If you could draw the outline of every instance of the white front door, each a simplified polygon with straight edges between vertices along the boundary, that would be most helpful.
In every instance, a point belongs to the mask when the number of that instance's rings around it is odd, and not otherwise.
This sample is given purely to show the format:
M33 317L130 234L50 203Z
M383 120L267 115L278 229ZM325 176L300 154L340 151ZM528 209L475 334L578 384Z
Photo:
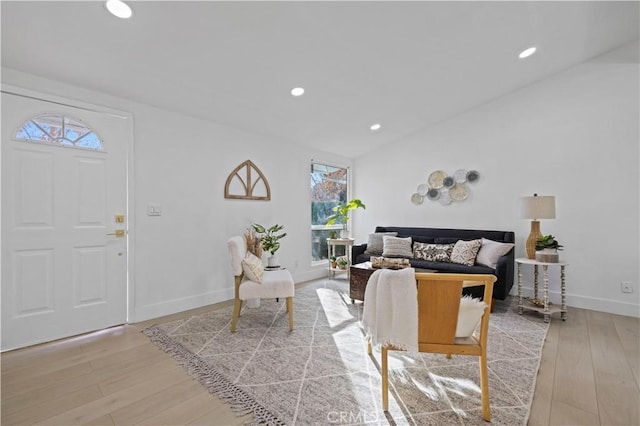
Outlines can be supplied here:
M1 347L3 351L125 323L127 318L127 234L126 157L130 118L82 107L69 106L70 102L57 100L53 102L2 92L2 144L2 328ZM103 143L103 151L61 144L29 142L16 138L16 133L23 123L41 114L71 117L91 128ZM74 135L71 124L58 130ZM117 229L124 230L124 236L113 235Z

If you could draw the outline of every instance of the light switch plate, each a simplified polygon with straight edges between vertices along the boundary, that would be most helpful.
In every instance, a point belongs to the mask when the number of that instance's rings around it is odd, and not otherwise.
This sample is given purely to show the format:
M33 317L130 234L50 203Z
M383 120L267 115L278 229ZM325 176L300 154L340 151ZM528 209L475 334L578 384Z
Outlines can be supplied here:
M162 212L161 207L157 205L148 205L148 216L161 216Z

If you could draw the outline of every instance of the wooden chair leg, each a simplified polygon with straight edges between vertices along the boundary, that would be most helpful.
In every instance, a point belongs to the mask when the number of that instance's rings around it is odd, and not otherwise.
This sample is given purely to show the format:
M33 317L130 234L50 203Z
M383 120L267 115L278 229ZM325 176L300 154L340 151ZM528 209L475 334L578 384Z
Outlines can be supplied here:
M480 356L480 382L481 392L482 414L483 419L488 422L491 420L490 409L489 395L488 374L487 365L486 354Z
M240 313L242 306L242 300L236 298L234 304L234 308L231 327L231 332L235 332L238 319L240 315Z
M384 412L388 411L388 349L384 346L383 345L381 349L381 353L382 385L382 406Z
M293 331L294 327L294 323L293 302L293 297L287 297L286 300L286 306L289 317L289 327L290 331Z

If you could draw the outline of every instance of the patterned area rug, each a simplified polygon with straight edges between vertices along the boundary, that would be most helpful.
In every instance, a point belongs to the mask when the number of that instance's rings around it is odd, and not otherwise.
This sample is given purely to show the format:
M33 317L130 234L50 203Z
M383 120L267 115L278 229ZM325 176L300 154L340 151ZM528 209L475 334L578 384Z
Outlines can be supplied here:
M231 405L239 415L253 412L254 423L296 425L327 424L464 425L487 424L481 419L478 357L453 356L451 360L442 355L390 351L390 410L386 414L381 408L380 352L374 350L373 356L367 355L365 339L359 322L362 314L362 303L351 304L346 281L326 280L297 289L294 301L295 331L289 332L284 301L262 300L259 308L243 308L236 333L230 333L231 307L180 320L153 326L144 331L154 343L177 359L194 378ZM528 419L542 348L549 325L534 313L518 315L515 296L497 303L491 316L489 339L489 375L492 424L525 425Z

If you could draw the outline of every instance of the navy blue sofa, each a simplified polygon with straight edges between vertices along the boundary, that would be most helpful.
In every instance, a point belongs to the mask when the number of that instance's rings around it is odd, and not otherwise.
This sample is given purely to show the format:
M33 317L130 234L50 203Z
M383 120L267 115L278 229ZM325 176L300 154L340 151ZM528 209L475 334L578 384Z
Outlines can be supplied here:
M515 243L515 233L511 231L477 230L433 228L409 227L395 227L377 226L374 232L397 232L397 237L411 237L413 242L443 244L454 243L459 240L472 240L484 238L500 242ZM460 264L444 262L434 262L416 259L410 259L411 267L437 270L438 272L461 273L492 274L496 276L497 280L494 285L493 298L503 300L507 297L514 283L514 265L515 257L513 248L499 259L495 269L481 265L466 266ZM371 255L366 253L367 244L352 246L352 260L354 264L369 261ZM482 288L470 288L465 290L465 294L470 294L474 297L482 297Z

